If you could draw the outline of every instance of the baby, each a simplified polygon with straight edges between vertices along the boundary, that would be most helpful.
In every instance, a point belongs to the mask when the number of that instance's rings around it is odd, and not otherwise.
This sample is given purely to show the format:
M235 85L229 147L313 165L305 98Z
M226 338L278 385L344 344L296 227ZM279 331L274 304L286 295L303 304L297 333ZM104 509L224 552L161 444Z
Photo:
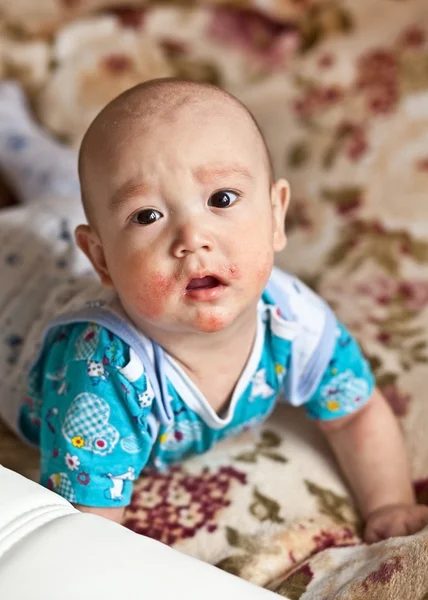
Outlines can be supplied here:
M372 373L357 344L326 304L299 280L273 267L274 255L285 247L284 221L289 200L289 184L283 179L273 179L269 154L260 131L248 110L232 96L215 87L167 78L144 83L115 98L95 119L82 142L79 159L80 186L87 224L77 224L84 218L76 201L73 156L39 131L15 100L9 109L4 97L17 91L9 89L0 103L0 163L27 206L0 212L0 240L4 248L31 235L35 238L31 264L9 252L10 271L7 282L26 280L26 309L19 321L23 290L1 323L12 336L11 322L20 323L13 359L9 363L1 394L3 417L23 438L41 448L41 483L60 493L79 508L120 522L131 497L133 482L147 464L160 469L193 454L205 452L218 441L265 420L273 409L280 390L289 404L303 407L327 438L366 520L365 541L373 542L386 537L414 533L428 523L428 508L415 503L401 434L390 408L374 385ZM76 224L75 237L88 262L76 253L69 232ZM38 310L28 312L29 298Z

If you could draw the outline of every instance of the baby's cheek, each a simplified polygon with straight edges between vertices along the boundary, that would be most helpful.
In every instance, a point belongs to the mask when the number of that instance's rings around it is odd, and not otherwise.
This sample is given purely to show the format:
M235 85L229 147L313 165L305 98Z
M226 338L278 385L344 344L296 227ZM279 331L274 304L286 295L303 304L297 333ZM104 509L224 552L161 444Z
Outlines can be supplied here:
M228 280L237 280L241 279L241 272L240 268L237 263L232 263L230 264L227 260L227 264L221 263L217 266L216 264L214 270L217 275L221 278Z
M264 288L265 284L269 277L271 273L273 265L273 256L271 255L266 257L264 261L255 268L253 275L255 285L258 285Z
M245 252L241 269L243 277L250 283L253 288L261 293L271 273L273 265L273 253L270 248L264 248L259 246L258 248L249 248L247 252Z
M167 277L159 272L149 273L143 280L136 283L133 294L134 300L132 302L135 308L141 316L149 320L157 320L164 314L168 298L174 286L175 282L171 277Z

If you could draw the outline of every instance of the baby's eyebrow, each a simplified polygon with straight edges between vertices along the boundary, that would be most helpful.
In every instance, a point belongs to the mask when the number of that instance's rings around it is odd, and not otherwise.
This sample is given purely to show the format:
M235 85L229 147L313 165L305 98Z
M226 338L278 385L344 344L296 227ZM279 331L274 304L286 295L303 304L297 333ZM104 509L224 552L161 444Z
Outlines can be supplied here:
M235 165L227 165L201 166L194 170L194 175L197 180L202 183L211 183L214 179L235 175L241 176L253 182L253 177L248 169L241 165L237 164Z
M116 191L111 200L109 204L110 210L113 210L120 205L124 203L128 200L136 196L144 196L150 194L152 187L151 185L145 182L134 183L132 182L127 182Z
M246 178L251 182L254 179L249 170L245 167L236 163L235 165L223 165L203 166L196 168L193 172L196 179L201 183L205 184L210 183L218 179L227 177L233 175L237 175ZM113 210L130 199L137 196L145 196L150 194L153 190L153 186L146 182L139 182L137 183L128 181L115 192L109 204L109 209Z

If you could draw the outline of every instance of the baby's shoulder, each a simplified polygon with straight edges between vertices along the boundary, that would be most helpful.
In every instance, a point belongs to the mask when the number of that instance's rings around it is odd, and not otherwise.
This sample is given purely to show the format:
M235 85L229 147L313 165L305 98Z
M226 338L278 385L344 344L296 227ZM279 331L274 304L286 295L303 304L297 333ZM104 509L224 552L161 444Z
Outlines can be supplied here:
M130 347L126 342L106 328L94 322L77 322L58 326L51 330L44 345L44 355L54 356L56 360L63 363L78 361L85 361L89 368L96 368L101 364L105 367L121 368L129 362L130 356Z
M326 313L331 313L331 310L323 299L310 287L296 276L274 267L261 298L264 304L274 305L278 308L281 315L288 321L292 321L304 323L322 321L325 319Z

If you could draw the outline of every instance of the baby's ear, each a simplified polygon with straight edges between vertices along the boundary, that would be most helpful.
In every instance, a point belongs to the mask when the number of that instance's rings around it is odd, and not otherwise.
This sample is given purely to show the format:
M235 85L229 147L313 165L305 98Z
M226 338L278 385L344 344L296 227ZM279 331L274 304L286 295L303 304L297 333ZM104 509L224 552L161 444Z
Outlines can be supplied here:
M110 277L108 270L102 245L98 235L89 225L83 224L77 227L75 231L75 236L76 242L79 247L90 260L100 279L102 284L106 287L113 287L113 283Z
M275 252L279 252L284 249L286 244L285 225L285 217L289 203L290 193L289 183L284 179L278 179L272 184L271 191L271 200L273 224L273 248Z

